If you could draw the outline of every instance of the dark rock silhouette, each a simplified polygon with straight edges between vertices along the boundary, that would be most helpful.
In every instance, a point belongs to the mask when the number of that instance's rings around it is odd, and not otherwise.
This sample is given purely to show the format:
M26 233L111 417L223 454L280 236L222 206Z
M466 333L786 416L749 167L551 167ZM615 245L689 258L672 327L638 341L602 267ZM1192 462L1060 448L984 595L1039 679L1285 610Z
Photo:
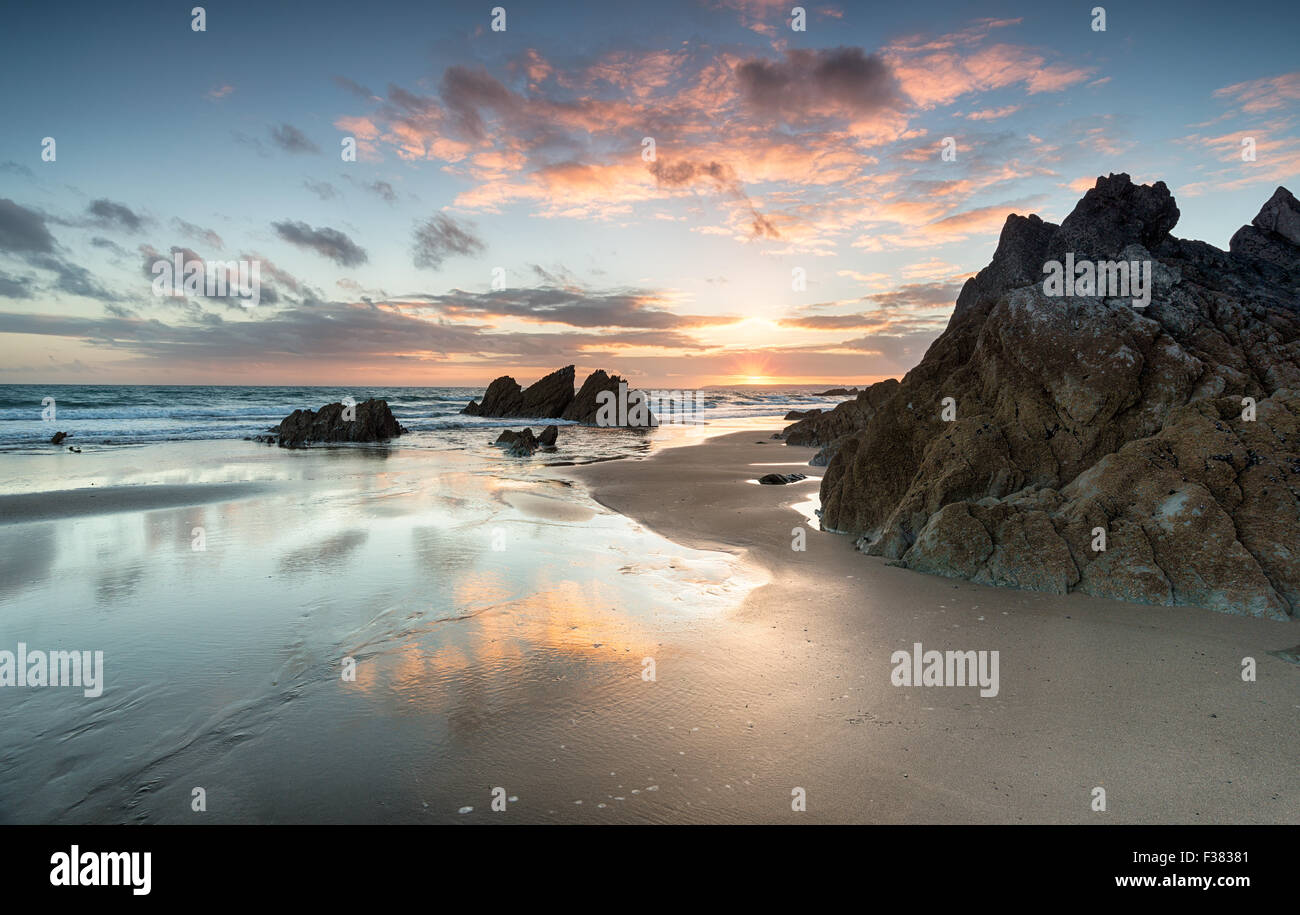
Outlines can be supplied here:
M504 447L506 453L513 456L524 457L531 456L538 448L540 444L539 440L535 437L530 428L526 428L520 431L504 430L499 436L494 444Z
M54 434L50 441L50 444L59 445L67 438L68 434L63 431L59 431Z
M481 403L473 401L460 412L468 415L488 417L560 418L574 397L575 366L570 365L549 374L522 391L517 382L510 376L499 377L490 384Z
M896 379L887 379L859 392L856 398L844 402L827 412L818 411L785 428L780 435L789 445L820 447L828 445L863 428L885 400L896 390L899 383Z
M813 395L816 396L856 396L859 392L859 388L835 388Z
M1300 612L1300 206L1280 187L1251 224L1234 235L1230 251L1170 236L1179 212L1164 183L1139 187L1123 174L1100 178L1059 227L1035 217L1008 216L991 264L964 285L946 330L855 432L839 440L821 483L824 526L858 535L858 548L913 569L991 584L1211 609L1282 620ZM1076 257L1151 262L1151 303L1141 312L1124 299L1044 294L1044 262Z
M256 436L254 440L290 448L301 448L313 443L356 443L385 441L409 431L397 422L385 400L373 398L355 405L354 419L345 419L346 405L336 402L324 406L318 411L296 409L277 426L270 429L268 435Z
M804 411L792 410L787 413L784 418L787 421L799 421L819 414L823 411L819 408Z
M502 376L491 382L481 401L473 401L460 412L472 416L506 418L561 419L577 422L584 425L596 425L599 407L598 396L607 390L617 398L623 378L598 369L588 376L576 394L574 390L575 367L571 365L548 375L523 391L511 376ZM649 425L655 425L651 414Z
M552 425L548 425L540 434L537 439L538 445L544 448L555 448L558 437L558 426Z
M806 475L798 473L783 474L775 473L768 473L758 478L759 483L765 485L783 485L800 481L806 479Z

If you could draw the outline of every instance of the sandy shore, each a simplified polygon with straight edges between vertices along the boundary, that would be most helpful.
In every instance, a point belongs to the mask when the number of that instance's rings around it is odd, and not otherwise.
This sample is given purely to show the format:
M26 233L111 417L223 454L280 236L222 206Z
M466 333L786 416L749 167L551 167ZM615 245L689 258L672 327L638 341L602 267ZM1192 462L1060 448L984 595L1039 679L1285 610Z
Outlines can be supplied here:
M660 665L657 687L674 698L691 692L706 697L737 739L715 749L753 769L745 799L712 812L721 820L876 822L1216 823L1295 822L1300 818L1300 728L1300 668L1268 653L1300 642L1297 627L1188 608L1165 608L997 589L910 572L856 552L850 538L807 529L806 552L792 550L793 530L816 496L820 469L804 466L812 451L768 441L769 432L741 432L637 460L574 469L596 500L689 547L735 551L771 581L752 592L710 643L684 649L671 666ZM893 687L890 654L919 642L927 648L1000 651L1000 691L984 699L974 687ZM810 479L790 486L758 486L749 481L770 470L806 472ZM806 789L807 813L790 811L791 791ZM1241 681L1245 656L1257 661L1257 682ZM1091 810L1096 787L1106 789L1106 812Z
M993 589L908 572L854 552L850 539L809 528L820 470L804 465L811 450L787 448L758 427L705 440L681 435L647 457L570 467L507 459L485 444L480 452L320 449L292 453L244 442L175 444L48 459L10 459L0 539L0 648L103 649L106 687L98 699L74 689L0 690L0 823L310 823L1295 822L1300 805L1297 759L1300 668L1267 653L1300 643L1296 627L1184 608L1159 608ZM998 650L999 694L983 699L975 687L892 687L890 654L918 643L937 650ZM767 470L808 472L809 480L782 488L752 482ZM1258 682L1240 681L1244 656L1258 661ZM1107 791L1107 812L1090 810L1094 787ZM191 810L193 787L207 790L208 810ZM356 659L356 681L340 677L344 658ZM491 809L496 788L512 799L504 812ZM806 792L807 811L791 810L794 789ZM794 527L806 535L806 551L791 550Z

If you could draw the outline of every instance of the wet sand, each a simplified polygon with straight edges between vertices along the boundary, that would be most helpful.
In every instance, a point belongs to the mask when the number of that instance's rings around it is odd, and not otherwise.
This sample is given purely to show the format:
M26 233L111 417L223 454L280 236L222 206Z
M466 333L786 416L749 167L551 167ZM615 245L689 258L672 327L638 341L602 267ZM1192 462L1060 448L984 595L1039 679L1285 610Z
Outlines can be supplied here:
M77 490L96 487L96 500L46 493L0 528L0 647L104 649L106 690L95 700L73 690L0 690L0 822L334 823L1295 822L1300 801L1296 769L1300 668L1267 653L1300 642L1293 626L1182 608L1158 608L1000 590L911 573L855 552L849 539L809 528L820 471L803 464L813 452L770 441L771 427L660 450L646 458L550 468L485 454L323 449L291 454L246 443L197 443L108 453L75 464ZM1000 650L1000 693L985 699L973 688L892 687L890 654L917 641L932 649ZM66 489L37 459L11 465L10 479ZM771 469L811 474L793 486L757 486L752 480ZM1242 657L1257 659L1258 683L1240 681ZM1107 812L1090 810L1096 786L1107 790ZM340 678L342 658L357 659L356 681ZM193 788L206 789L208 810L191 810ZM806 552L791 550L793 528L805 528ZM206 550L193 550L193 527L206 528ZM792 811L793 790L806 792L807 811ZM503 788L507 809L492 810L493 789ZM129 487L129 505L103 494Z
M807 529L806 552L792 550L792 529L813 506L822 469L804 466L814 451L767 441L768 433L742 432L633 461L576 470L596 500L672 540L701 549L733 550L771 579L729 616L719 643L688 648L658 680L664 693L696 692L712 697L705 718L722 718L735 741L714 751L753 770L751 790L713 811L717 819L838 822L1293 823L1300 819L1300 667L1268 653L1300 642L1296 625L1229 616L1198 609L1156 607L990 588L904 570L854 551L851 538ZM1000 692L983 699L976 688L892 686L890 654L920 641L926 648L1000 651ZM807 472L809 480L786 486L756 486L749 481L771 470ZM794 787L807 789L807 813L789 810ZM1241 681L1242 658L1257 662L1257 682ZM1106 812L1092 810L1094 788L1106 789Z

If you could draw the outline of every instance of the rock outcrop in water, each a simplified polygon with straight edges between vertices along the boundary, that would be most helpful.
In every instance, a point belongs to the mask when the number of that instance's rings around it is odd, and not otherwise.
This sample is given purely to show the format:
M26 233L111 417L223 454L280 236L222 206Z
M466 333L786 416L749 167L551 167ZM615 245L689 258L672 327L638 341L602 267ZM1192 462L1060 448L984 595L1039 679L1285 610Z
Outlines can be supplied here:
M301 448L314 443L356 443L385 441L409 431L397 422L385 400L373 398L354 405L352 418L346 418L348 406L336 402L324 406L318 411L296 409L277 426L272 428L267 435L257 436L254 440L290 448Z
M523 457L531 456L540 446L540 441L536 438L529 427L519 431L503 430L493 444L503 447L507 454L512 456Z
M460 412L467 415L489 417L559 418L574 398L575 367L570 365L549 374L524 390L511 376L502 376L491 382L481 403L473 401Z
M616 404L624 380L601 369L591 373L578 391L574 391L575 367L571 365L552 373L524 390L511 376L502 376L491 382L481 401L472 401L460 412L471 416L502 418L562 419L585 425L597 425L597 413L600 406L599 396L603 392L613 393Z
M1035 217L1008 216L991 264L964 285L948 326L919 364L877 402L859 430L841 439L821 481L824 526L857 535L859 548L917 570L991 584L1064 593L1070 591L1146 603L1198 606L1285 621L1300 612L1300 207L1290 192L1280 187L1252 223L1234 234L1229 251L1169 235L1180 214L1164 183L1139 187L1122 174L1100 179L1059 227ZM1083 259L1150 262L1151 303L1140 311L1129 298L1045 295L1044 264ZM838 430L810 425L809 445ZM799 423L787 430L787 441L805 440ZM804 422L824 423L839 410Z

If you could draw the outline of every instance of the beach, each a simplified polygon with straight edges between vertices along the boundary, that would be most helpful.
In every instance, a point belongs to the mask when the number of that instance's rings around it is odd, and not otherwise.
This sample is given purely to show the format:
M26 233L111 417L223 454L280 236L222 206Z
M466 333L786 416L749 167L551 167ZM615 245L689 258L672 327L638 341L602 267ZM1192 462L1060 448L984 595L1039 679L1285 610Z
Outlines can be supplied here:
M5 689L0 714L0 822L798 823L1293 823L1300 799L1296 768L1300 667L1272 654L1299 642L1293 626L1184 607L1160 607L992 588L908 571L854 551L852 539L816 529L818 469L806 466L813 451L772 441L779 417L749 418L674 437L616 460L542 462L408 448L314 448L296 453L248 442L173 442L75 455L11 456L7 478L25 482L0 498L0 647L104 650L105 691L93 699L72 688ZM999 688L892 686L893 652L924 648L999 651ZM755 484L767 471L808 473L787 487ZM1256 681L1241 680L1244 657L1257 662ZM1105 788L1106 810L1095 810L1095 788Z

